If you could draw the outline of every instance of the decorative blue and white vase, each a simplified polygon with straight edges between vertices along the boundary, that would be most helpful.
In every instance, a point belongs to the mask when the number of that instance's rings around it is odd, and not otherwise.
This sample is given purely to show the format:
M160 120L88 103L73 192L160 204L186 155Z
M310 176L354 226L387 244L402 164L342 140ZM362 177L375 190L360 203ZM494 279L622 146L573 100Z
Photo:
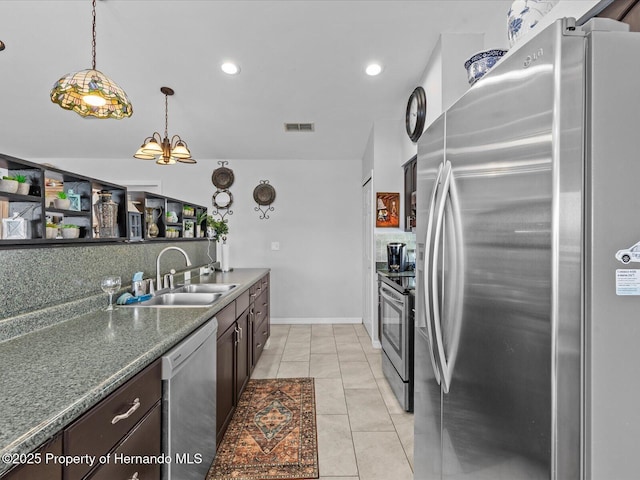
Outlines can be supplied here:
M493 67L499 59L507 53L507 50L497 49L493 49L476 53L465 62L464 66L467 71L468 77L468 82L472 85Z
M508 38L511 46L513 46L519 38L534 28L538 23L560 0L515 0L512 4L508 12Z

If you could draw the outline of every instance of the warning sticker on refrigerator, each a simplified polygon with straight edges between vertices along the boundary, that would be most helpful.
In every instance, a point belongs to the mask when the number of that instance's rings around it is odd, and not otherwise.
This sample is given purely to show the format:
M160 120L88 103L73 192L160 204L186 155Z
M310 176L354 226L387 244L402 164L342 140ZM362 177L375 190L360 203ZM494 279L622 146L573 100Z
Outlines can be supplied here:
M640 269L616 269L616 295L640 295Z

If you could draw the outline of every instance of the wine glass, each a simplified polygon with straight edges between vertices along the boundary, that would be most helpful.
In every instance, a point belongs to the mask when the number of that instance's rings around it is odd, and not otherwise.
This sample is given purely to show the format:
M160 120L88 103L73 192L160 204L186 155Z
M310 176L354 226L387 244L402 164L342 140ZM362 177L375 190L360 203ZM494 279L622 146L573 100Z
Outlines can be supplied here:
M109 295L109 306L104 310L109 311L114 310L113 301L113 295L118 292L121 286L121 276L107 276L101 279L101 287L103 291Z

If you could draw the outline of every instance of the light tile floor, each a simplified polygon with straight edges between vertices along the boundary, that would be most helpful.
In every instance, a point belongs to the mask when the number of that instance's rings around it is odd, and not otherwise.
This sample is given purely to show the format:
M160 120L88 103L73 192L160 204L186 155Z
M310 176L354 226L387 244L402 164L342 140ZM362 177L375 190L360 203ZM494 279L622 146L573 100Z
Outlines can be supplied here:
M305 376L313 376L315 381L320 480L411 480L413 476L413 415L407 413L400 407L383 375L381 367L381 350L372 347L370 338L362 325L271 325L271 337L253 373L251 378L279 378Z

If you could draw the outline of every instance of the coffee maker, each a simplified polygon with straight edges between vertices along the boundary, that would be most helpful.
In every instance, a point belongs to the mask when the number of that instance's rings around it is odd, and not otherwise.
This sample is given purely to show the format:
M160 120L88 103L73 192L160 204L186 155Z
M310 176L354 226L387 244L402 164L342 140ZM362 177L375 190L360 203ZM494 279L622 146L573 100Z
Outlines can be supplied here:
M406 256L406 244L394 242L387 244L387 248L388 270L391 272L402 272L406 270L407 263Z

